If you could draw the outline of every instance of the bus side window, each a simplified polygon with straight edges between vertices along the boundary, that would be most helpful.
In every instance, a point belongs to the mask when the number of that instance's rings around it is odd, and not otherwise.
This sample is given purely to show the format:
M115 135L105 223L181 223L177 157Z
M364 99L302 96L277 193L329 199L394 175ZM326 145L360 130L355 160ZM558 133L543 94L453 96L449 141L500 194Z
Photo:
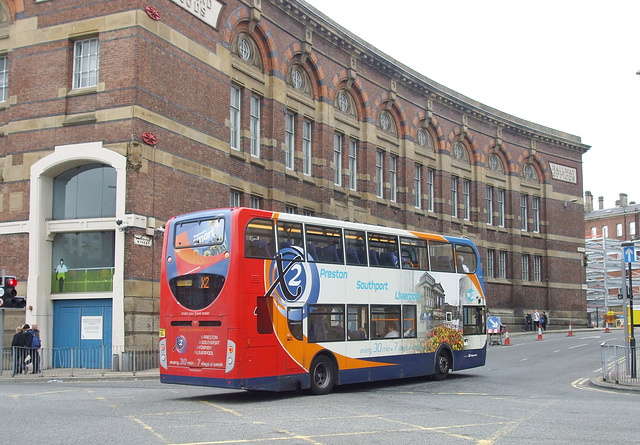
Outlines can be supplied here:
M429 248L431 271L448 272L455 272L454 258L453 253L453 245L448 243L429 241Z
M368 305L348 305L347 310L347 324L348 340L366 340L369 338L368 327Z
M416 325L417 327L416 318L416 305L403 305L402 309L403 311L403 325L402 329L404 338L416 338Z
M345 341L345 314L343 305L309 305L308 341L311 343L327 341Z
M274 228L273 220L261 218L255 218L248 223L245 232L245 257L256 258L269 259L273 258L272 249L275 245Z
M301 251L303 247L302 234L302 223L297 223L278 221L277 224L277 230L279 250L289 247L298 247Z
M426 240L405 238L401 238L401 251L402 269L409 269L428 270L428 252Z
M400 336L399 330L402 326L400 322L401 320L401 309L400 305L371 305L371 334L372 338L399 338Z
M346 230L344 232L345 241L346 263L348 265L367 265L366 255L365 254L366 250L365 233L364 231Z
M474 250L472 247L464 245L456 245L457 269L458 273L474 273L477 267L477 258Z
M302 319L303 313L303 307L297 308L288 308L287 314L289 330L293 337L299 340L303 339Z
M372 266L399 268L400 266L398 246L398 240L396 236L373 233L368 233L368 239L370 254L370 262Z
M336 228L307 225L305 226L306 234L307 249L311 258L310 261L316 261L322 263L344 264L343 257L343 248L342 233L341 229Z

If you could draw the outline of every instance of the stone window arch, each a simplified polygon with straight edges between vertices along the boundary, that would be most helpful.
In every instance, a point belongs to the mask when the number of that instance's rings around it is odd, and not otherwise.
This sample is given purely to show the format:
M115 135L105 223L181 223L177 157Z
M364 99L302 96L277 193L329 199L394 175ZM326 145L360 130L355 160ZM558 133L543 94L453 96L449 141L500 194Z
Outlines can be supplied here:
M470 160L468 151L465 145L459 141L455 141L452 147L452 158L459 162L465 163L466 164L470 164Z
M354 99L350 92L345 89L342 89L336 94L335 105L336 110L340 113L344 114L353 118L357 120L358 118L357 107Z
M293 90L310 98L313 98L313 90L311 80L309 75L306 69L302 65L298 64L293 64L289 70L286 79L287 83Z
M385 133L392 135L396 137L398 136L397 126L394 118L391 112L386 109L380 111L378 116L377 125L378 129Z
M263 64L261 55L258 47L252 37L246 33L239 33L234 40L231 51L233 56L244 63L257 69L262 72L263 70Z
M528 182L539 184L539 175L536 168L533 163L527 163L523 165L521 173L521 178Z
M492 173L505 174L505 170L503 162L499 155L495 154L496 153L492 153L488 156L487 163L487 167Z
M416 133L416 141L419 146L429 151L434 152L435 150L435 144L432 136L430 132L427 127L423 126L418 129Z

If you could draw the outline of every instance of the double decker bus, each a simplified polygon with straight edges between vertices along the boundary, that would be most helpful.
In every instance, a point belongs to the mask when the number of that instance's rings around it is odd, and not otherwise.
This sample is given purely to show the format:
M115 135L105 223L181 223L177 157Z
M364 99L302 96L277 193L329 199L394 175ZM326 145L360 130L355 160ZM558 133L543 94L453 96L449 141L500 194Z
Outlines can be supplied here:
M330 393L334 385L431 375L436 379L445 379L449 372L483 366L486 358L486 314L483 277L477 250L469 239L246 208L230 208L196 212L171 218L166 224L162 254L159 345L161 382L166 383L277 391L307 389L316 394Z

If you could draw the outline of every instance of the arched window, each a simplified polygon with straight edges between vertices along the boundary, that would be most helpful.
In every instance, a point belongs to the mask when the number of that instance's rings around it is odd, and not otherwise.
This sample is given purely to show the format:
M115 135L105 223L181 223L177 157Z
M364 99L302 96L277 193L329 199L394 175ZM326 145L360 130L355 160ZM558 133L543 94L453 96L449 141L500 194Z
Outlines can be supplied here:
M90 164L73 168L61 174L54 179L53 202L53 220L111 217L116 215L116 169L102 164Z

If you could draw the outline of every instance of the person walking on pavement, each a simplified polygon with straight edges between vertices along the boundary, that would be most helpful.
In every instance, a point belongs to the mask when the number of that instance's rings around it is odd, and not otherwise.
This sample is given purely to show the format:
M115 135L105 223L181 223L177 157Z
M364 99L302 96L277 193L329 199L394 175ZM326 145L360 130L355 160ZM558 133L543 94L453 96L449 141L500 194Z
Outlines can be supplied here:
M17 327L11 343L12 348L13 360L13 366L12 377L23 372L25 366L24 362L26 355L26 340L23 328Z
M533 331L532 318L531 313L532 312L528 311L526 316L525 319L526 322L525 327L523 330L526 332L531 331Z
M535 331L539 331L538 330L540 326L540 314L538 310L539 309L534 309L533 319L533 323Z

